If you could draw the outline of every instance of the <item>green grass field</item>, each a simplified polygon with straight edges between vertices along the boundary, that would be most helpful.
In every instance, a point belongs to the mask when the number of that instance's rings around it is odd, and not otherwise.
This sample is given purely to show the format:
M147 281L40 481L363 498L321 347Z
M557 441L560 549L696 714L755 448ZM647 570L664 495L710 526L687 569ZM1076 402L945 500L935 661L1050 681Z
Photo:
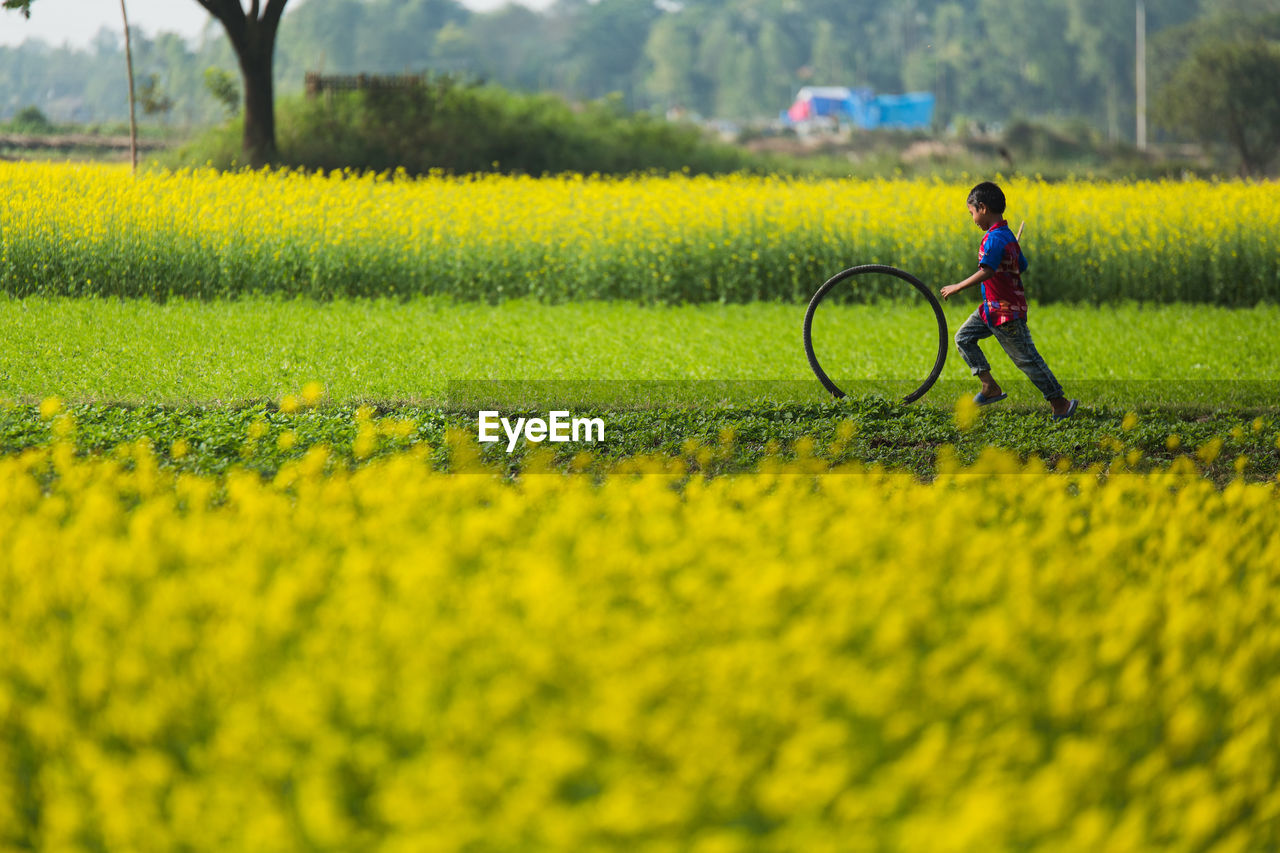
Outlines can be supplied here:
M374 401L445 405L460 380L573 380L562 388L593 386L595 395L631 395L645 405L731 401L736 397L779 402L819 402L827 398L806 362L800 335L804 306L774 303L655 307L616 302L586 302L550 306L519 300L495 306L428 299L408 301L144 301L32 298L5 301L0 317L0 397L28 403L56 394L67 401L223 405L278 399L315 380L325 385L330 402ZM1203 306L1068 306L1032 306L1030 326L1041 351L1071 395L1118 409L1164 407L1266 407L1275 403L1273 380L1280 362L1280 306L1232 309ZM815 343L825 368L856 393L882 391L888 396L924 377L936 353L937 335L932 316L921 305L894 304L825 306L815 322ZM990 339L984 344L994 371L1009 389L1011 407L1041 407L1039 395ZM951 343L942 382L921 402L950 407L958 395L977 388ZM951 334L973 307L968 303L946 305Z
M931 474L944 452L972 462L989 445L1080 467L1138 455L1142 465L1163 465L1192 452L1214 479L1272 479L1280 469L1276 328L1280 306L1234 309L1199 306L1032 306L1031 325L1036 341L1069 393L1083 400L1081 412L1068 423L1053 424L1038 393L990 339L985 349L1011 400L984 410L972 428L958 429L955 405L977 389L948 337L948 361L941 380L920 402L905 407L895 402L926 374L938 349L933 314L918 302L823 306L813 325L818 356L852 396L833 401L813 376L802 347L803 306L774 303L653 307L614 301L555 305L515 300L495 306L430 299L383 301L242 300L206 302L31 298L7 301L0 315L0 398L16 404L0 407L0 452L16 452L54 440L63 427L41 414L38 403L56 395L75 426L70 435L80 452L100 452L145 437L169 464L209 472L241 463L267 474L320 444L350 465L369 458L359 447L359 404L389 427L368 451L376 455L419 442L432 447L439 465L451 467L448 431L475 438L479 410L532 414L557 409L605 417L609 432L604 445L557 447L554 462L563 469L585 448L601 461L647 454L684 459L695 471L751 470L774 452L795 456L810 441L829 465L854 460ZM317 381L326 389L319 406L289 413L278 404ZM494 444L482 449L493 465L517 472L531 448L523 444L512 456ZM967 303L945 306L952 333L973 307Z

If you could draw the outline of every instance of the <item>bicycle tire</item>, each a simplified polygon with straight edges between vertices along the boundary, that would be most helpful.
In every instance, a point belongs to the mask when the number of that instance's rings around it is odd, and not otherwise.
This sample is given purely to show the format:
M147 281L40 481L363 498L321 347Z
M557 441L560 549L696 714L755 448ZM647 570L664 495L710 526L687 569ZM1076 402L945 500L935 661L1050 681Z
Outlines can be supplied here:
M803 333L804 346L810 366L823 386L838 400L847 396L826 373L820 365L813 348L812 335L812 321L818 306L826 295L838 284L862 274L877 273L890 275L911 284L928 300L934 312L939 332L938 352L932 371L917 388L902 399L902 404L908 404L922 397L933 385L939 377L944 367L949 347L947 322L940 303L931 290L921 281L905 271L887 265L869 264L845 269L828 279L815 293L810 301L804 318Z

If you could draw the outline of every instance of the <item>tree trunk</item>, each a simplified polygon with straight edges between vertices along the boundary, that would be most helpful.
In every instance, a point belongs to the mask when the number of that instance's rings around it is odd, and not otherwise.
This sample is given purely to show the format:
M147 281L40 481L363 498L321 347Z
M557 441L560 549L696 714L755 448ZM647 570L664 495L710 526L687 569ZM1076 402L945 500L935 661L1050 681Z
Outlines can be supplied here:
M245 11L240 0L196 0L222 23L238 60L243 77L245 102L243 152L251 168L260 168L271 163L277 156L274 118L273 61L274 45L281 16L288 0L268 0L263 8L258 0L250 0L249 9Z
M256 55L241 54L240 61L244 85L244 115L243 152L251 167L260 168L274 161L277 155L275 129L271 45L264 51L255 51Z

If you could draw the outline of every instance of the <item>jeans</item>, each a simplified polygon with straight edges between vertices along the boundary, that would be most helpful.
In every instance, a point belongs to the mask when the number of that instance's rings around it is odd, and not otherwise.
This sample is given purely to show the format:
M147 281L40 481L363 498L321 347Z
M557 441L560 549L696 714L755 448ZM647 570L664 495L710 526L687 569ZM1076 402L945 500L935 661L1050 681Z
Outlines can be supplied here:
M975 376L991 369L977 341L994 335L1015 365L1022 370L1048 401L1064 396L1062 388L1034 346L1025 319L1014 319L997 326L989 326L976 310L956 332L954 339L961 356Z

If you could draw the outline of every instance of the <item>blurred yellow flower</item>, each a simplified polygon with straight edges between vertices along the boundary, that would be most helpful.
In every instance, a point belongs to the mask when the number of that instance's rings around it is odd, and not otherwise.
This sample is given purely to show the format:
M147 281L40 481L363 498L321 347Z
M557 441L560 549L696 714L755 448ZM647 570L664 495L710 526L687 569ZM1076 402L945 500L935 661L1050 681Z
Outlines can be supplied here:
M1201 461L1207 464L1211 464L1217 459L1221 452L1224 444L1222 438L1215 436L1210 439L1197 449L1196 454Z
M973 427L979 415L980 406L968 395L959 397L954 408L954 417L957 428L962 431L966 431Z
M313 381L304 385L301 394L302 403L307 406L315 406L321 401L325 394L325 389L322 383Z
M1280 667L1267 592L1280 582L1280 494L1271 483L1216 486L1194 469L1047 472L1042 464L992 449L965 467L948 451L933 482L874 468L811 477L812 458L772 462L762 473L688 479L674 460L574 460L582 475L524 472L514 480L480 462L472 437L455 431L446 440L468 473L433 472L424 449L391 450L355 468L337 464L323 446L282 465L274 479L242 467L211 477L168 466L141 440L106 456L78 456L61 442L0 459L0 587L6 591L0 629L1 789L20 792L36 745L43 745L41 809L0 809L2 831L68 850L90 835L105 849L363 849L478 848L643 849L659 837L700 849L845 850L854 836L872 848L934 850L940 837L965 850L1058 850L1087 838L1118 849L1176 849L1187 839L1232 834L1239 849L1275 849L1280 838L1275 822L1237 820L1275 798L1264 769L1272 754L1273 689L1255 674ZM380 429L367 419L357 429L374 441Z
M77 456L59 444L0 459L0 586L3 590L0 756L28 756L37 743L56 783L41 788L41 810L0 809L3 831L70 849L88 832L106 849L355 849L484 848L641 849L658 837L701 849L843 850L855 836L873 848L934 849L936 839L968 839L956 849L1057 850L1087 837L1128 850L1175 849L1186 839L1232 833L1240 849L1274 849L1280 838L1275 822L1236 819L1275 798L1266 773L1275 695L1256 673L1280 667L1280 647L1264 641L1274 619L1266 592L1280 582L1280 495L1271 483L1216 487L1194 470L1047 472L1041 464L989 449L971 466L948 461L932 482L878 469L809 477L811 459L773 460L770 472L689 480L671 460L574 460L584 474L524 473L514 481L470 458L468 474L435 473L420 450L391 451L355 468L334 464L324 447L282 465L274 479L237 467L216 478L168 468L140 441L111 456ZM24 759L0 761L0 787L17 792L29 771Z
M60 413L63 409L63 404L60 398L55 396L43 399L39 405L39 412L42 418L49 419Z

